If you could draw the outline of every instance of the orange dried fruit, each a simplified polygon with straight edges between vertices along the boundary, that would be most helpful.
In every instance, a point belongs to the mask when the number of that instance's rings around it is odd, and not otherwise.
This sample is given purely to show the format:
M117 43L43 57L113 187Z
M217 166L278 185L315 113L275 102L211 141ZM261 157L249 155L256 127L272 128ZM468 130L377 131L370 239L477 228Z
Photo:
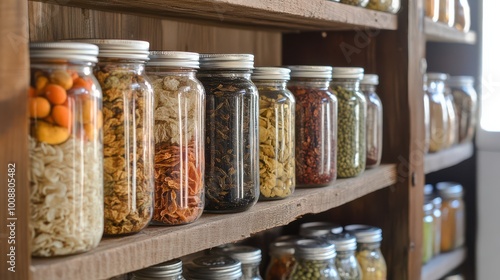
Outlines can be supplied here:
M29 98L28 102L29 110L30 117L35 118L43 118L47 117L50 113L51 106L48 100L42 97L36 97L32 98Z
M70 134L68 129L60 126L53 125L43 121L36 122L35 131L35 135L39 142L43 142L54 145L63 143L68 139Z
M51 103L55 105L59 105L63 104L66 100L67 98L67 94L64 88L59 85L55 84L48 84L45 88L45 94L47 98Z
M51 118L52 117L54 121L54 122L60 126L64 127L69 129L72 121L71 111L65 106L61 105L57 105L52 108Z
M30 97L34 97L36 96L36 92L35 88L34 88L30 86L28 90L28 96Z
M73 79L71 75L67 72L63 70L56 70L50 74L50 82L54 84L60 85L62 87L66 90L70 89L73 85Z
M97 109L94 102L92 100L88 99L83 102L82 114L83 122L84 124L91 123L94 119L95 118L94 114L96 114Z
M82 78L79 77L74 80L74 81L72 89L83 88L89 91L91 90L91 86Z

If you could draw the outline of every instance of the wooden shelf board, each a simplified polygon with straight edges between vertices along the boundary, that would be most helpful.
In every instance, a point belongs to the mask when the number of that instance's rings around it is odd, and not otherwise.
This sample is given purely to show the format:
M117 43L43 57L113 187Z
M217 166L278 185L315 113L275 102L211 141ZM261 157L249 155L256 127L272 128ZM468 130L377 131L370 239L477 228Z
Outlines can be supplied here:
M445 24L438 22L437 23L428 18L425 18L424 27L426 38L428 42L442 42L453 43L472 44L476 44L476 34L473 30L466 33L462 32L450 27Z
M472 143L466 143L457 145L445 150L435 153L428 154L425 156L424 169L425 174L441 170L455 165L471 157L474 152L474 148Z
M422 267L421 280L437 280L445 276L454 269L461 265L465 261L466 257L466 248L460 248L453 251L446 253L441 254L437 256L432 259Z
M360 27L393 30L397 30L397 16L389 13L380 12L324 0L192 0L150 0L146 1L126 0L109 0L105 1L99 0L31 0L69 6L152 16L157 17L195 21L208 21L218 25L221 24L229 26L239 25L256 27L254 26L283 30L345 30Z
M104 279L146 267L158 263L226 243L237 241L264 230L287 224L307 213L319 213L346 203L368 194L396 183L397 173L395 164L386 164L372 170L367 170L359 177L348 179L338 179L336 183L322 188L307 188L297 189L292 196L284 200L260 202L246 212L230 214L206 214L193 224L175 227L166 227L150 226L138 234L117 238L104 238L97 248L87 253L71 256L45 259L33 258L31 268L33 278L38 280L47 279L53 280L62 279Z

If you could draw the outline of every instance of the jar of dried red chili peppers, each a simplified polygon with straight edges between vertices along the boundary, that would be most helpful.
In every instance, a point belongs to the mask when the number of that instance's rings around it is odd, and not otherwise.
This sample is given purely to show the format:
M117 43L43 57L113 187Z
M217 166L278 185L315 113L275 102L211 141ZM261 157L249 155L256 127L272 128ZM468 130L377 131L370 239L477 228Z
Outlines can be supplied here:
M336 160L337 156L336 150L337 132L337 99L329 89L329 83L331 79L331 72L332 68L328 66L288 66L291 70L291 79L288 84L288 88L294 95L296 99L295 139L296 147L296 180L297 186L306 186L310 187L325 186L335 181L337 174Z
M196 70L199 66L199 53L167 51L150 51L150 61L147 65L146 71L151 81L155 96L154 108L155 116L154 134L155 142L155 191L154 208L152 224L177 225L190 223L198 219L202 213L204 205L204 145L205 95L203 87L195 76Z

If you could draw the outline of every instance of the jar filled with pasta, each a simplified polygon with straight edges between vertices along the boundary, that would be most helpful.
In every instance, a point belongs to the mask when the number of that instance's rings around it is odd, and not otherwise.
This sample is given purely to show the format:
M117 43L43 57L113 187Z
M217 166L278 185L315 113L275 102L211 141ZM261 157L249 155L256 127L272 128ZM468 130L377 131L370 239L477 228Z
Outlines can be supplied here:
M327 243L323 241L310 239L305 239L303 240L298 240L295 249L296 264L289 279L292 280L301 280L305 279L312 280L341 280L335 267L334 260L336 256L335 245Z
M435 1L439 1L439 16L438 21L443 23L449 26L449 27L453 27L455 23L455 1L458 1L456 0L437 0Z
M467 32L470 30L471 22L471 16L470 7L468 1L469 0L455 0L455 19L454 26L456 29L460 31Z
M463 199L463 188L460 184L451 182L443 182L438 184L439 195L443 198L441 209L441 251L444 252L450 251L463 245L465 241L465 207Z
M446 100L444 95L445 87L444 81L447 79L447 75L443 73L427 73L426 76L427 81L426 86L426 92L429 98L430 116L430 141L429 152L436 152L445 148L448 141L448 133L449 129L448 114Z
M477 121L477 113L478 109L477 94L474 88L474 78L470 76L458 76L454 77L450 77L447 82L451 90L456 111L458 127L458 141L461 143L466 142L470 142L473 138Z
M440 0L425 0L425 16L429 18L434 22L437 22L439 18L440 6Z
M376 87L379 83L379 79L378 75L369 74L365 74L363 79L361 81L361 90L363 93L367 104L366 119L366 168L373 168L379 166L382 158L382 153L383 119L383 112L382 103L376 92Z
M29 122L29 150L30 166L29 171L30 193L30 215L29 227L31 234L30 244L32 256L43 257L61 256L89 251L98 245L103 233L103 162L102 158L103 146L103 121L101 88L92 72L92 68L97 61L98 47L91 44L64 42L30 43L30 75L31 81L28 94Z
M130 280L186 280L182 275L183 270L182 267L182 261L179 259L175 259L170 261L169 261L152 266L138 271L133 272Z
M196 220L201 216L204 205L204 172L205 164L204 160L205 104L205 95L203 87L196 77L196 71L199 67L199 54L186 52L164 51L152 51L146 68L146 72L151 81L154 92L154 115L155 121L154 125L155 155L154 160L155 182L154 210L152 224L163 225L178 225L190 223Z
M333 235L328 238L328 242L334 245L337 252L337 255L335 259L335 265L341 280L359 280L364 279L362 273L359 263L355 256L355 254L357 247L356 238L349 233L343 233L341 234Z
M269 249L269 254L271 258L268 266L266 270L265 279L268 280L287 280L290 276L293 269L296 261L294 255L295 249L295 241L277 241L270 244Z

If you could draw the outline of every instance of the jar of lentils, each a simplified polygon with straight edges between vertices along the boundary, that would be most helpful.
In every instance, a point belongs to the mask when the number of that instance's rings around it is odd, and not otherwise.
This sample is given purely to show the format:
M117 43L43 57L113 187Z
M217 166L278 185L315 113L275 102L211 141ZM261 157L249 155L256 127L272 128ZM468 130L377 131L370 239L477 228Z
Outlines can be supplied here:
M297 241L295 250L296 264L289 280L341 280L335 267L334 260L336 255L335 246L326 242L317 240L307 239Z

